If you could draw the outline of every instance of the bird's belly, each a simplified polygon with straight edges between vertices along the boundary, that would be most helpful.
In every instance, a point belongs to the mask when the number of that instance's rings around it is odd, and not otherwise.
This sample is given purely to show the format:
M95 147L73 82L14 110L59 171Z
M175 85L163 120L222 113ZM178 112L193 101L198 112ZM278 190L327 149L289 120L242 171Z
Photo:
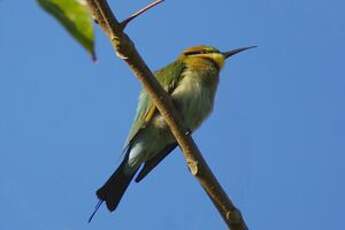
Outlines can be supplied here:
M144 129L138 136L134 142L131 150L129 154L129 164L133 166L138 165L145 161L150 159L160 152L164 149L164 147L174 142L174 138L170 132L168 127L164 121L164 118L160 115L155 117L153 122Z

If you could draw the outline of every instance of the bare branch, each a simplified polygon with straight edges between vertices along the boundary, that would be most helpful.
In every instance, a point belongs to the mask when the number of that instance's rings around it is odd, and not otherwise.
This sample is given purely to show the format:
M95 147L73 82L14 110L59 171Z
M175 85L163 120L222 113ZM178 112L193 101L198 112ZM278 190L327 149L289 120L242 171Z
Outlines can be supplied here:
M150 9L163 2L165 0L156 0L145 7L141 9L123 21L122 20L121 25L122 29L124 29L127 25L127 24L140 15L144 13Z
M174 106L170 97L166 91L160 85L135 48L134 44L125 32L123 32L123 28L112 12L106 0L87 0L91 10L102 29L106 32L111 41L117 55L127 63L134 74L141 82L144 88L153 100L159 111L164 118L181 149L188 165L192 173L198 180L218 210L227 226L233 230L243 230L248 229L240 212L234 205L225 192L208 166L198 148L190 135L185 134L189 132L183 125L181 117ZM139 15L147 10L146 8L133 15ZM154 7L150 6L148 9Z

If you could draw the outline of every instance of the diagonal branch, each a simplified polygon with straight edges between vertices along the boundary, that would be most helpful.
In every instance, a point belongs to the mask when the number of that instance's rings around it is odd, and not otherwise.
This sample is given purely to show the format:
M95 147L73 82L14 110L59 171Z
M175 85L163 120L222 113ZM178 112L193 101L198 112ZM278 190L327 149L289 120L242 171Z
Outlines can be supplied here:
M135 48L134 44L127 34L123 32L123 27L113 14L106 0L87 0L89 6L99 24L108 36L118 57L122 59L127 63L134 74L141 82L144 88L151 98L164 118L181 149L187 162L189 168L191 172L198 180L218 210L229 229L236 230L243 230L248 229L240 212L231 201L214 175L208 166L201 153L187 130L183 125L181 117L174 106L170 97L164 89L160 85Z

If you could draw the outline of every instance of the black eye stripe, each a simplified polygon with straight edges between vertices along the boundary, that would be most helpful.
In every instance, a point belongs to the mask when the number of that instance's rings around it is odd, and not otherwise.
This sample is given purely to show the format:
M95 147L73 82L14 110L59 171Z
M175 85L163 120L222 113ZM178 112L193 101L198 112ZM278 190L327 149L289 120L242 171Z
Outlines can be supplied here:
M188 55L192 55L203 54L216 53L213 51L204 50L200 50L198 51L193 51L185 52L184 54L188 56Z

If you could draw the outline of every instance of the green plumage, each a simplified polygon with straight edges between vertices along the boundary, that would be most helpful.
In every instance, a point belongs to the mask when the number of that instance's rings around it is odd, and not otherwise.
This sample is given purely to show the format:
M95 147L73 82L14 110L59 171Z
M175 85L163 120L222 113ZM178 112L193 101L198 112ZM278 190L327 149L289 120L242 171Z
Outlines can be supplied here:
M219 78L219 73L223 66L225 59L235 54L243 51L252 47L241 48L226 52L222 52L210 46L197 46L184 50L178 59L155 73L156 78L164 89L170 94L174 104L182 117L185 127L192 131L198 128L201 124L211 112L213 108L214 100ZM125 154L123 161L117 169L104 185L97 192L97 196L100 201L94 213L96 212L102 202L105 201L108 208L111 211L115 210L128 186L142 165L144 165L136 180L137 182L144 178L144 177L177 146L176 141L167 125L147 93L144 90L140 93L137 111L124 148Z
M153 102L147 93L143 90L142 90L139 97L139 101L136 113L133 123L126 141L125 146L128 145L133 138L138 132L142 128L147 124L150 120L148 116L154 116L157 111ZM163 87L167 92L171 93L176 86L179 80L183 77L182 73L185 68L185 64L181 60L177 60L164 68L154 73L155 76L158 81Z

